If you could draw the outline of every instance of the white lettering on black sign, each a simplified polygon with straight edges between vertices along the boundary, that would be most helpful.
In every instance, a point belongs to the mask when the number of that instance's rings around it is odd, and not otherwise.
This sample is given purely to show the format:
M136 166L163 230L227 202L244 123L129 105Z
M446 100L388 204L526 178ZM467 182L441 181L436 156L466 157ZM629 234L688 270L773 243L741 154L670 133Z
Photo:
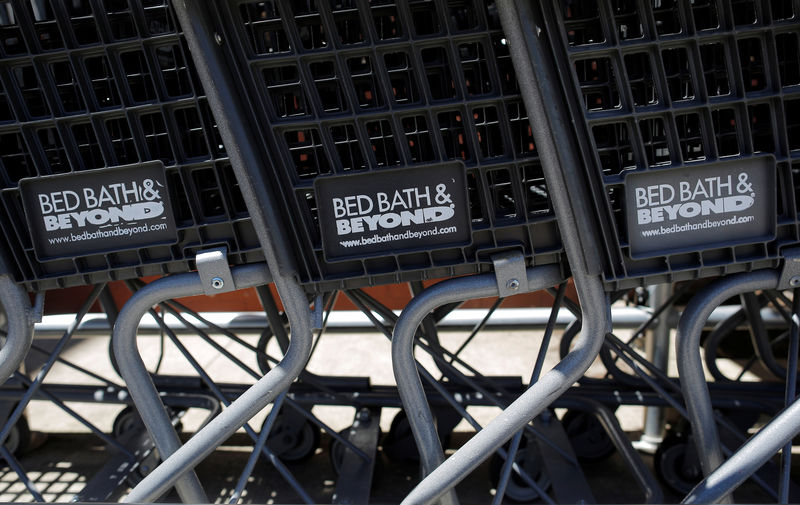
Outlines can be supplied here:
M175 242L176 232L169 202L163 165L159 162L137 165L87 171L28 179L19 182L27 218L32 230L35 250L39 259L46 259L134 248L150 245Z
M439 248L451 245L464 245L471 241L471 233L463 165L450 163L433 167L418 167L318 179L315 184L324 250L328 259L334 259L373 255L383 252L398 252L408 250Z
M49 231L84 227L88 224L101 225L123 221L129 222L155 218L164 214L164 205L161 194L165 189L163 184L145 178L141 183L134 181L100 186L96 188L86 187L79 193L71 190L67 190L38 194L39 207L43 217L45 229Z
M373 196L363 194L331 199L336 219L337 233L343 235L368 231L390 230L399 227L407 227L413 224L420 224L446 221L452 218L455 213L450 195L445 193L447 186L439 183L436 187L435 203L449 205L432 205L430 186L419 187L415 186L397 190L392 193L378 192Z
M680 218L715 215L743 211L753 206L755 202L755 194L752 183L748 182L750 175L746 172L740 172L738 176L738 185L733 182L733 175L710 177L699 179L693 183L681 181L676 185L665 183L646 186L638 186L634 188L637 211L637 221L638 225L676 220Z
M767 240L775 236L775 162L770 156L706 164L701 164L675 169L656 170L632 174L626 177L626 215L628 223L628 238L632 257L662 255L668 252L696 250L723 245ZM660 240L668 237L669 241Z

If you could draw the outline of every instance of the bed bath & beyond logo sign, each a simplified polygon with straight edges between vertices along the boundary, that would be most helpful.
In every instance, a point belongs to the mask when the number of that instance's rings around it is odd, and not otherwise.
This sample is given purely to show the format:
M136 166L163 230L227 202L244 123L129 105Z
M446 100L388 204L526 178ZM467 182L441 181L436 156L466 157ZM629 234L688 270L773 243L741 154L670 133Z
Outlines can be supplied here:
M152 245L176 242L176 229L168 196L163 165L159 161L137 165L86 171L27 179L20 182L20 188L27 219L31 229L36 253L39 260L137 248Z
M436 193L432 201L431 186L420 187L416 186L396 190L392 193L378 192L373 196L362 194L332 199L338 236L369 231L388 230L418 224L447 221L454 216L454 204L445 184L438 184L435 188Z
M650 257L672 252L696 250L768 240L775 236L775 165L772 157L759 157L670 169L634 173L626 176L626 215L628 226L628 240L632 257Z
M97 188L83 187L81 193L70 190L65 190L38 194L38 201L45 229L49 231L86 227L88 225L103 225L111 223L127 222L153 219L162 215L165 209L161 194L165 189L163 185L152 179L147 178L140 182L134 181L102 185Z
M744 211L754 205L756 196L752 183L748 182L750 176L745 172L740 172L734 189L733 175L710 177L698 180L693 184L688 181L680 181L677 187L667 183L634 188L637 208L637 221L639 225L688 218Z
M463 165L450 163L431 167L419 167L377 171L354 175L320 178L315 181L315 190L319 207L320 226L326 258L332 260L406 251L469 244L471 240L470 222Z

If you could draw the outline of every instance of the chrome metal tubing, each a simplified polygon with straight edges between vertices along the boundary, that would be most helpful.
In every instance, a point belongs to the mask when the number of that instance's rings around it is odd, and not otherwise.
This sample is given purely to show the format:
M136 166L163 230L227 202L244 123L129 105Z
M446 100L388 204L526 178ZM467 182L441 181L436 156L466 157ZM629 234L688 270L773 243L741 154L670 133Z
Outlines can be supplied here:
M144 287L131 298L120 313L113 335L113 347L123 377L136 406L164 461L139 484L125 499L129 502L143 502L156 500L175 482L184 501L202 502L206 500L199 483L194 475L182 477L255 414L271 402L279 393L287 388L305 366L311 347L310 331L294 333L288 351L283 360L182 446L136 347L136 329L141 318L152 306L171 298L203 294L203 288L198 273L186 273L160 279ZM265 264L239 266L231 270L237 288L251 287L271 282L271 278ZM295 301L295 311L299 302Z
M705 287L691 298L678 323L678 331L676 339L676 354L681 387L685 399L694 438L704 475L708 475L722 463L722 450L711 404L711 400L700 354L700 336L706 321L716 307L729 298L740 294L763 289L773 289L777 287L780 274L773 270L762 270L732 275L719 280Z
M557 218L565 253L574 279L582 312L582 329L571 352L454 454L435 469L405 499L402 504L419 504L432 502L455 485L565 391L584 374L602 348L604 335L611 329L609 305L600 276L601 269L596 252L601 248L594 227L597 215L592 211L588 190L580 173L582 162L574 143L574 126L563 104L563 91L555 79L549 79L555 70L543 45L531 3L523 0L498 0L497 9L505 35L547 184L554 212Z
M676 340L676 355L681 387L687 408L698 455L704 475L707 476L723 463L723 455L700 353L700 340L702 331L707 319L716 307L731 297L761 289L776 289L781 275L775 270L762 270L731 275L706 286L694 295L686 307L679 321Z
M717 503L740 485L780 450L782 446L800 433L800 400L795 400L793 404L783 411L752 437L727 460L701 482L683 499L682 503L689 504L696 504Z
M414 336L420 324L435 308L450 303L476 298L495 296L499 294L496 277L491 273L476 276L462 277L443 281L427 289L412 299L402 313L396 324L392 338L392 362L399 393L409 420L419 450L424 475L430 474L444 459L434 420L418 373L413 351L414 345ZM552 265L527 269L528 283L530 290L538 290L555 285L563 280L559 267ZM456 503L454 494L450 493L443 503Z

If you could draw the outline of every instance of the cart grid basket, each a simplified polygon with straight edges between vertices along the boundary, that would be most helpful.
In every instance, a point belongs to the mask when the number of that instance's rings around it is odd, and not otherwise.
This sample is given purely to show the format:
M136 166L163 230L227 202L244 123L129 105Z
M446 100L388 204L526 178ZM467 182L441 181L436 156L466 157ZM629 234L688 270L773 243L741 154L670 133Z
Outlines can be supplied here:
M543 8L557 60L570 79L564 83L587 162L587 176L593 184L598 214L608 218L604 225L607 260L604 269L606 281L613 287L678 280L777 266L782 247L798 242L796 196L800 151L800 33L796 1L719 0L637 2L632 0L576 1L551 0ZM701 209L697 218L687 218L674 205L691 203L685 214ZM734 197L716 207L719 198Z
M196 250L226 245L233 263L258 262L262 254L232 170L169 3L165 0L88 2L47 2L0 1L0 224L5 233L7 263L11 265L16 279L36 290L191 269ZM150 162L163 163L175 226L173 238L161 244L76 253L67 257L38 259L20 196L19 180ZM69 232L81 233L76 226Z
M311 1L222 2L218 6L226 46L232 51L247 99L270 155L279 198L285 205L283 217L297 236L293 244L302 281L324 289L466 274L490 269L492 253L517 248L539 265L561 260L561 246L527 117L493 2L478 0L397 2ZM440 184L455 180L463 189L447 185L439 202L452 195L459 228L458 238L433 240L409 238L410 234L429 233L429 222L394 225L389 216L385 226L370 224L384 214L420 213L427 204L435 206ZM345 195L353 197L343 225L332 201L338 197L340 213ZM340 243L387 241L362 248ZM393 205L379 206L381 191ZM456 202L456 193L465 191L465 202ZM409 190L413 201L404 198Z

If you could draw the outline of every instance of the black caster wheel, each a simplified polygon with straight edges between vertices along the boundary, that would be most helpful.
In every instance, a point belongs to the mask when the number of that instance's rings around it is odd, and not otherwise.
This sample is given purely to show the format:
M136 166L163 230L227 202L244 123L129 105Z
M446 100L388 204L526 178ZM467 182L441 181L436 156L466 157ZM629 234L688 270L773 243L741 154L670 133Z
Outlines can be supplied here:
M384 438L382 443L383 451L389 460L396 462L419 462L419 454L408 419L404 411L402 410L395 415L390 426L390 430Z
M605 459L615 452L616 448L597 417L589 413L572 410L568 410L561 419L562 424L570 440L573 450L578 458L584 461L599 461Z
M696 454L691 437L676 433L671 433L665 437L654 456L654 469L656 474L666 486L681 495L687 495L702 479L702 472L699 460Z
M140 428L145 429L144 423L135 408L131 406L126 406L115 418L112 425L112 436L118 439L130 433L132 430ZM177 432L181 432L182 428L182 423L178 422L174 422L181 415L169 407L167 411L170 417L172 418Z
M313 455L320 444L320 431L318 427L298 414L282 411L278 415L267 439L267 447L279 458L285 462L297 462L306 460Z
M523 438L514 460L536 483L542 491L547 491L551 485L550 479L546 472L541 456L532 444L527 444L527 439ZM517 503L529 503L541 498L540 493L513 471L512 472L505 490L505 499ZM505 460L496 453L490 461L489 471L493 487L497 487ZM508 443L505 448L508 450Z
M32 439L32 435L26 418L23 414L11 429L6 439L5 446L13 455L18 456L24 453L29 447Z
M131 432L133 429L144 428L143 422L137 411L132 406L126 406L115 418L112 425L112 436L118 439Z
M401 410L395 416L392 421L389 432L384 438L382 442L383 451L389 460L397 462L419 462L419 452L405 411ZM434 418L437 423L437 429L443 448L448 447L452 430L457 423L447 422L447 427L438 421L439 417L435 408L434 410Z
M145 431L145 426L139 414L133 406L126 406L115 418L112 425L112 436L125 445L137 445L134 441L138 435L136 434ZM158 465L161 460L154 448L141 454L144 456L139 460L137 465L130 470L125 479L129 486L134 487L144 479L154 467ZM180 425L175 428L179 429Z

